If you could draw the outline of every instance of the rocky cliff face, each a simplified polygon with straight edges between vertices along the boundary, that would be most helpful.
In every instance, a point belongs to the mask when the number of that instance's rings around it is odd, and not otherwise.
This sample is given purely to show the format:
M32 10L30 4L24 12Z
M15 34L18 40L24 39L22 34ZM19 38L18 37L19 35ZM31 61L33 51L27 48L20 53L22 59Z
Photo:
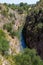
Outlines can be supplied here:
M0 4L0 29L4 31L6 35L6 38L9 42L9 47L10 45L9 50L9 54L10 54L14 55L19 53L21 49L20 40L20 33L24 23L25 17L26 15L24 13L20 14L18 12L18 7L16 11L16 9L13 10L10 6L9 8L8 4ZM14 6L14 8L15 8L15 7Z
M33 48L35 48L40 56L41 56L42 59L43 57L43 11L41 10L40 9L38 13L31 13L31 15L28 15L26 18L26 22L23 30L23 34L25 39L25 41L28 47L32 49Z

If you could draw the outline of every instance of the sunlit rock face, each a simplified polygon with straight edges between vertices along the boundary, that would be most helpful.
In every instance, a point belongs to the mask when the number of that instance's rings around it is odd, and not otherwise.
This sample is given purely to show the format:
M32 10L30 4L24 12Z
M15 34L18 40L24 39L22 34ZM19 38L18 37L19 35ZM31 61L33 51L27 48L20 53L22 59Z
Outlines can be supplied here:
M43 14L42 10L38 10L40 11L37 13L34 12L33 14L32 12L30 16L29 14L26 18L26 22L23 29L23 33L25 40L26 43L28 47L32 49L33 48L35 48L40 56L41 56L42 59L43 57Z

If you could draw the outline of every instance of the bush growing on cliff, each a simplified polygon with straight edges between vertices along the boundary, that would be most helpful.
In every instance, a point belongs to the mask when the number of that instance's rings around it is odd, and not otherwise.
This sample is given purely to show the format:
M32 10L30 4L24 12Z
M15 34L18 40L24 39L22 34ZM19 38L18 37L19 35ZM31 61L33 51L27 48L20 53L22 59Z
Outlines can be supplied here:
M1 30L0 31L0 53L2 53L2 55L6 54L4 53L8 51L9 47L9 43L6 39L5 37L5 33Z
M4 24L3 29L6 29L9 33L12 29L12 23L6 23L8 24Z
M19 14L23 14L23 8L19 7L18 8L18 12Z
M1 12L3 16L7 17L8 16L8 12L4 10Z

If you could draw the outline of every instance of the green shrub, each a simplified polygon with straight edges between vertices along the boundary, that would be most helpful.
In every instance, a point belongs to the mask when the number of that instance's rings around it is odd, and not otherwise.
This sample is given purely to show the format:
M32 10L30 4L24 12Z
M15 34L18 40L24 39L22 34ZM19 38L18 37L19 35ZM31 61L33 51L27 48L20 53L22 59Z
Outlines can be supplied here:
M23 9L20 7L18 7L18 12L19 14L23 14Z
M14 57L13 57L15 61L16 65L43 65L43 62L37 54L35 50L34 49L30 50L32 49L25 49L24 52Z
M1 12L3 16L8 17L8 12L5 10L4 10Z
M5 33L1 30L0 31L0 54L1 52L3 56L9 49L9 43L6 39L5 37Z
M13 14L11 13L8 15L11 17L13 17Z
M8 24L4 24L3 29L6 29L9 33L12 29L12 23L6 23Z
M13 29L10 33L10 34L13 39L15 35L16 37L16 32L13 31Z

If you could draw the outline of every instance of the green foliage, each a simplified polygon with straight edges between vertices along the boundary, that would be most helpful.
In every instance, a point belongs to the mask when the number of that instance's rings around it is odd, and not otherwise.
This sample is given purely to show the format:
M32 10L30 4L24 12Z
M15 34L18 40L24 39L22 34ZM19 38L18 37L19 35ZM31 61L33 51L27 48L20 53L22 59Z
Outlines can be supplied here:
M26 3L21 2L19 5L22 10L28 12L29 7L30 6Z
M12 29L12 23L6 23L8 24L4 24L3 29L6 29L9 33Z
M3 28L4 29L6 29L9 33L12 38L14 38L15 35L16 37L16 32L13 31L12 27L13 23L8 23L4 25Z
M13 14L11 13L8 15L11 17L13 17Z
M0 53L2 53L2 55L6 54L4 53L8 51L9 47L9 43L6 39L5 37L5 33L1 30L0 31Z
M18 8L18 12L19 14L23 14L23 8L19 7Z
M7 43L9 43L6 39L2 38L0 40L0 53L1 51L3 55L7 52L9 48L9 44Z
M23 14L24 10L25 11L27 12L29 7L30 6L26 3L21 2L21 3L17 5L13 4L9 4L8 7L12 8L10 9L16 10L17 9L19 14Z
M1 14L6 17L8 17L8 13L9 9L7 4L5 3L4 2L3 7L6 7L2 9L4 10L1 10ZM1 8L2 8L2 7L1 6Z
M1 12L3 16L8 17L8 12L5 10L4 10Z
M12 27L13 23L6 23L8 24L4 24L3 29L6 29L9 33L12 38L14 38L14 36L18 36L16 37L20 38L20 30L14 31Z
M24 3L22 2L18 5L20 5L20 7L24 6Z
M40 23L36 26L40 29L42 29L43 25L43 23Z
M2 62L0 58L0 65L2 65Z
M16 65L43 65L43 63L39 56L37 54L35 50L34 49L30 50L32 49L25 49L24 52L14 57L14 58Z
M17 9L17 5L13 4L9 4L8 6L12 9L14 10Z
M22 30L22 27L18 28L18 30L16 31L14 31L12 26L14 25L12 24L15 24L13 20L11 23L8 23L4 24L3 29L6 29L9 33L12 38L14 38L14 36L17 36L20 40L20 34Z
M16 65L14 60L13 59L14 56L10 55L8 55L4 57L8 60L10 65Z
M0 11L2 9L0 5Z
M16 20L15 14L9 13L9 15L12 19L13 16Z
M15 35L16 37L16 31L15 33L12 29L10 32L11 37L14 38Z
M0 38L3 37L5 37L5 33L1 30L0 31Z

